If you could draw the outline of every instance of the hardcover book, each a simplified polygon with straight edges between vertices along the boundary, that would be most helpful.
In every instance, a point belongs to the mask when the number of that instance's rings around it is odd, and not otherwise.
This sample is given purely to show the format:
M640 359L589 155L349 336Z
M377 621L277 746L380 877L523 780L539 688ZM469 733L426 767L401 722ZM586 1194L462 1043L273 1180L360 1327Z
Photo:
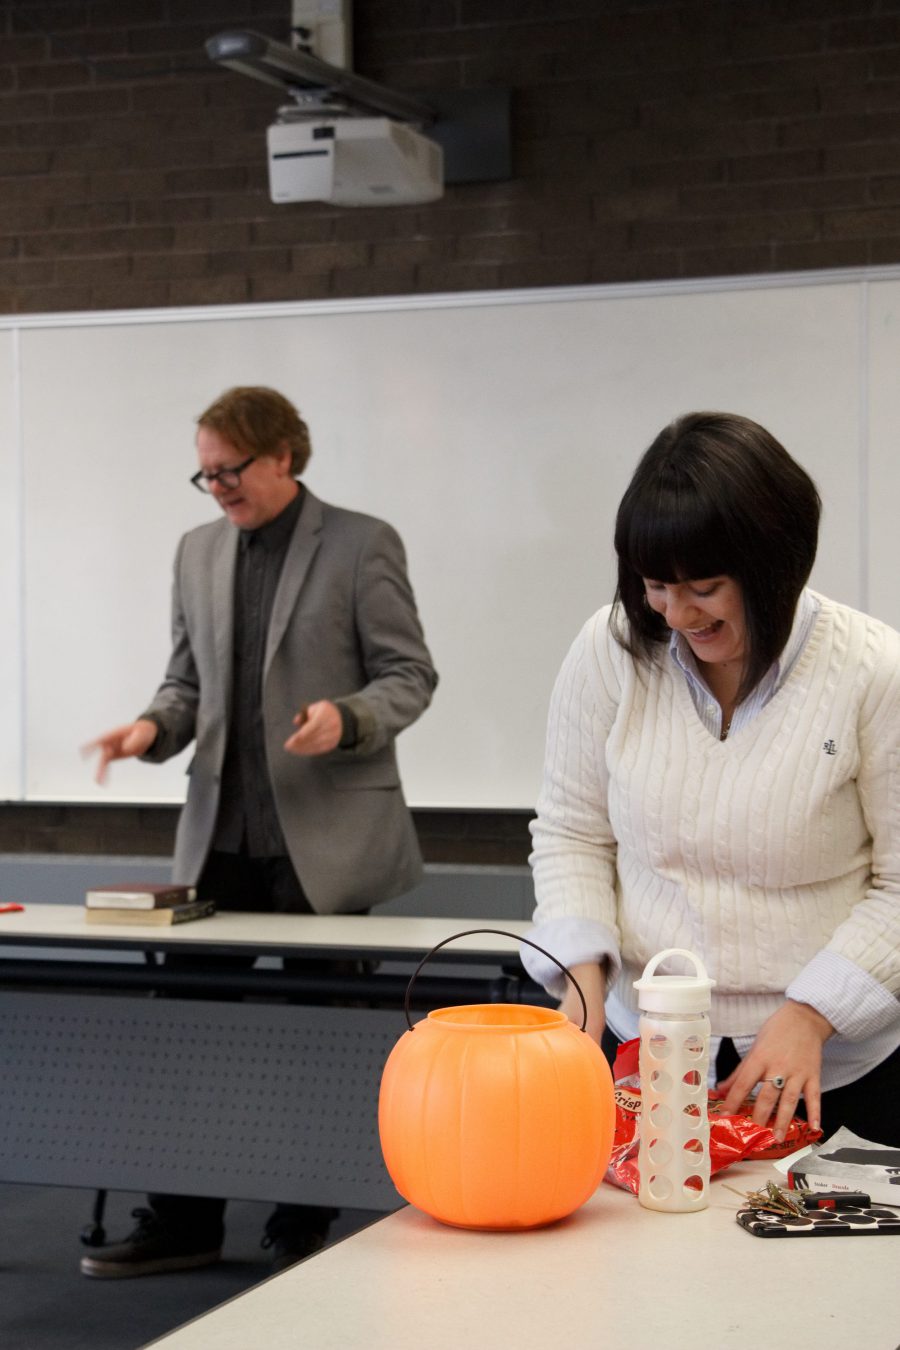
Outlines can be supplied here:
M900 1207L900 1149L860 1138L844 1126L828 1139L813 1147L806 1155L790 1160L788 1175L789 1184L792 1188L816 1191L860 1191L868 1194L874 1202Z
M91 888L86 894L86 904L88 908L117 908L152 909L190 902L196 900L196 889L191 886L166 883L129 883L112 886Z
M114 925L168 926L210 916L215 913L215 903L211 901L200 901L194 900L183 904L169 905L148 910L144 909L106 907L85 909L85 918L88 923Z

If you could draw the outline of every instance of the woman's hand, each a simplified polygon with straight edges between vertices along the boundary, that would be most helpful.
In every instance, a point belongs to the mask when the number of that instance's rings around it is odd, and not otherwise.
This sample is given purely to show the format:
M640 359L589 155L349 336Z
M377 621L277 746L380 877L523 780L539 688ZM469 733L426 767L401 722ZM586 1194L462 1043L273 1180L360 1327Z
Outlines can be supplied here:
M723 1106L726 1113L735 1113L757 1083L762 1084L751 1117L757 1124L766 1125L774 1111L773 1134L782 1142L801 1095L805 1098L808 1121L814 1129L820 1128L821 1095L820 1082L822 1046L835 1031L826 1018L809 1005L788 1000L764 1023L745 1059L718 1087L728 1092ZM771 1080L778 1076L785 1081L780 1091Z
M585 963L570 967L571 973L582 990L587 1008L586 1032L599 1044L605 1027L605 1002L606 982L604 969L598 963ZM571 981L567 981L567 991L560 1004L560 1009L580 1030L584 1018L582 1004L577 992Z

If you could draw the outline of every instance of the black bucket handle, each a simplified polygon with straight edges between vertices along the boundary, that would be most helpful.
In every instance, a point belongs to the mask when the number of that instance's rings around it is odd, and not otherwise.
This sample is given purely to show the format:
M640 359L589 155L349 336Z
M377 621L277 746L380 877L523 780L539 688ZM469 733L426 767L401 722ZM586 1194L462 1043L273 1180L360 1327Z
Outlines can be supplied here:
M404 1010L409 1030L415 1030L410 1013L411 996L414 984L424 966L438 950L459 938L484 934L489 934L507 937L517 942L522 942L538 951L554 963L573 984L581 1003L583 1018L580 1031L585 1034L587 1021L587 1004L581 987L569 969L557 958L530 939L518 936L507 931L493 928L479 928L454 934L438 943L422 958L409 980L404 1000Z

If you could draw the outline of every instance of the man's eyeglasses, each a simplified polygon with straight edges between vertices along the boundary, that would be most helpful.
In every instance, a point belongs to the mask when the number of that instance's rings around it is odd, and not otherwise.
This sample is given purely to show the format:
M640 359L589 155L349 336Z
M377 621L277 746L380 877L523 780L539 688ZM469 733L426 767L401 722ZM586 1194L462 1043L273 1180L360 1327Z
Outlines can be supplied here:
M190 482L200 491L206 493L211 492L213 483L218 482L226 489L234 489L239 486L241 475L254 461L255 457L251 456L237 465L214 472L199 471L191 477Z

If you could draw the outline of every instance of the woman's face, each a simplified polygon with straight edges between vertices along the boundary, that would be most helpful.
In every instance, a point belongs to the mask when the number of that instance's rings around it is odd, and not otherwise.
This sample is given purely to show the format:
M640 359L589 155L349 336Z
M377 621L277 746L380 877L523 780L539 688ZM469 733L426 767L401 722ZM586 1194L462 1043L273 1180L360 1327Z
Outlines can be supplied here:
M698 661L709 664L743 663L746 655L747 638L741 585L728 575L668 584L643 577L646 598L651 608L663 617L668 626L684 637Z

